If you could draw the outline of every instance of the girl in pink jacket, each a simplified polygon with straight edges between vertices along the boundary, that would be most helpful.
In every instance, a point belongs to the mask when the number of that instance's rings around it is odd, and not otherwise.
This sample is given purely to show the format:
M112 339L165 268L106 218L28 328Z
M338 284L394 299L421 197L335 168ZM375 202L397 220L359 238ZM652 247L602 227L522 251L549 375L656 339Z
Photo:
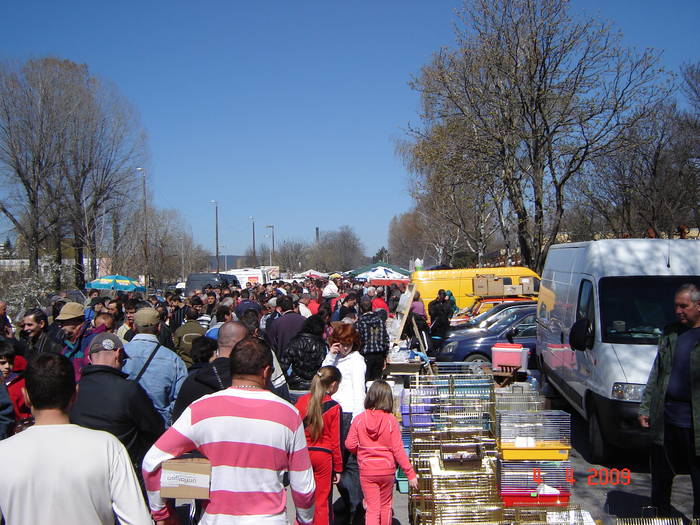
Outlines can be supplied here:
M360 472L360 481L363 493L366 513L365 521L366 525L390 525L392 521L392 508L393 488L397 462L406 474L410 486L416 490L418 486L417 477L403 448L399 425L393 414L393 398L391 389L385 381L375 381L368 391L364 402L365 410L353 420L345 442L346 448L357 456Z

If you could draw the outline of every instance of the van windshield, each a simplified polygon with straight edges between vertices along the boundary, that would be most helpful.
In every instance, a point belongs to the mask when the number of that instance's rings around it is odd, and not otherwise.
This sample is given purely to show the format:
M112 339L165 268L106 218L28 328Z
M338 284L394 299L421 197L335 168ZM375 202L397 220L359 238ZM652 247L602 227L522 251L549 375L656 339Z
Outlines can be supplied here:
M602 330L602 341L609 343L655 345L665 326L677 321L674 312L674 297L676 289L685 283L700 284L700 276L642 276L640 277L607 277L600 279L599 286L600 307Z

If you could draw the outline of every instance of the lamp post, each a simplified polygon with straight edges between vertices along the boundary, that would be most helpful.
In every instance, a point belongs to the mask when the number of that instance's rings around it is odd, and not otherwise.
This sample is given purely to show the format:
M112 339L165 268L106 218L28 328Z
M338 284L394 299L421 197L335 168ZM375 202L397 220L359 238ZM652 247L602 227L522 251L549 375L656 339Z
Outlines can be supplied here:
M144 223L144 247L145 269L144 279L146 288L148 288L150 283L149 272L148 231L147 199L146 176L145 168L137 167L136 172L142 172L143 207Z
M252 223L252 239L253 261L253 267L257 266L256 246L255 231L255 218L252 216L248 217L251 219Z
M216 263L216 270L218 275L220 270L219 251L219 239L218 216L218 201L214 200L209 201L215 205L215 241Z
M266 228L271 229L272 247L272 249L270 253L270 266L272 266L272 261L275 249L275 248L274 225L267 225Z

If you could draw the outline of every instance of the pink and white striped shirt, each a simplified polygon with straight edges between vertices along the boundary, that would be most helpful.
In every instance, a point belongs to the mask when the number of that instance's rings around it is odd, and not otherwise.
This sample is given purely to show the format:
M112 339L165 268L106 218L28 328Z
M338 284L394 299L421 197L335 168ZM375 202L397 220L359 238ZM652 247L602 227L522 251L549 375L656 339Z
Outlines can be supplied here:
M298 412L293 406L267 390L231 387L201 398L190 405L181 416L157 441L144 457L143 473L152 515L155 520L168 518L169 510L159 493L161 464L165 461L196 449L209 459L212 465L210 496L200 525L221 525L267 523L287 523L286 508L286 493L283 483L283 474L288 471L290 484L298 522L306 524L313 522L315 485L302 422Z

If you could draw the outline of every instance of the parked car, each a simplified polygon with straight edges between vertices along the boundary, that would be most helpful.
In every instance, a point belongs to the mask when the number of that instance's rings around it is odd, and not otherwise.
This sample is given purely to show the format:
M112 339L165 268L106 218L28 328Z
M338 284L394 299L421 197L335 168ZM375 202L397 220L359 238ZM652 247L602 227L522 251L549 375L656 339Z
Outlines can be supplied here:
M448 337L454 335L465 335L468 333L476 333L476 331L485 329L504 318L515 309L531 306L536 306L537 301L504 302L486 311L469 321L456 326L452 326L448 332Z
M443 361L491 362L491 347L495 344L501 342L510 342L523 345L529 349L533 358L536 345L536 306L531 305L526 307L515 308L502 319L483 331L472 334L451 337L446 340L437 356L437 361Z

